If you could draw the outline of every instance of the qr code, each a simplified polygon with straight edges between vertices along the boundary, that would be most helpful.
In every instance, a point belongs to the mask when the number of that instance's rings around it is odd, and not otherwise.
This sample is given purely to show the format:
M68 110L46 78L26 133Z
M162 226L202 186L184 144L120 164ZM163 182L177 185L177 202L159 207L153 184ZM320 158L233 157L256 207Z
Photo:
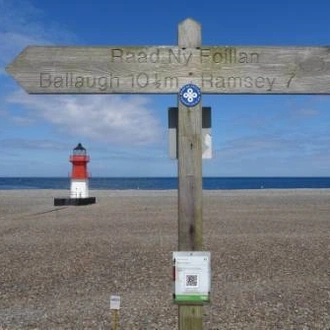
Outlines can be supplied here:
M186 287L198 287L198 275L196 274L186 274Z

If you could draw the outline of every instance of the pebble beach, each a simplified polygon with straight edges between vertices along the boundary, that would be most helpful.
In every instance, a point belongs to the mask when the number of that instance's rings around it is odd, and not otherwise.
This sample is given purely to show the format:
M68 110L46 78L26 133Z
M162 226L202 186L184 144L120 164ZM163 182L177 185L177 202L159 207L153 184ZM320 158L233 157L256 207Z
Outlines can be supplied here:
M53 206L54 198L68 197L68 190L0 190L0 330L37 329L111 329L110 295L119 295L121 299L119 318L120 330L178 330L177 306L172 303L173 284L172 279L172 252L177 250L178 242L177 190L90 190L90 196L96 196L96 204L84 206ZM210 190L203 192L203 250L211 252L212 266L211 303L203 307L203 330L247 329L330 329L330 189L259 189L255 190Z

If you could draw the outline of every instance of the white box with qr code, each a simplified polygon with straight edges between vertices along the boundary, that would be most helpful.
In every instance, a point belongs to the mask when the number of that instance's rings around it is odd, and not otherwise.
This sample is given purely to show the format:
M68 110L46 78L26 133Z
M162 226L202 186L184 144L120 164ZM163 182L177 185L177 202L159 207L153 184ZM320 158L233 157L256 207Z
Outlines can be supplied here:
M211 256L210 252L202 251L178 251L173 253L173 270L174 290L173 299L175 303L190 304L202 304L210 302L211 274Z

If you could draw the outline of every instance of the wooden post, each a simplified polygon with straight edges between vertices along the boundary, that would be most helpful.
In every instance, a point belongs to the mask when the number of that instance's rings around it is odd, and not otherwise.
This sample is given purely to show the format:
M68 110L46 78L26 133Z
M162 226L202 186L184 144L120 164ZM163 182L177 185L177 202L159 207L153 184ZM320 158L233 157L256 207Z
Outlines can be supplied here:
M202 127L202 106L201 102L193 107L187 107L183 105L178 97L178 178L179 182L178 189L178 245L179 251L196 251L202 249L202 149L201 139ZM179 305L178 310L179 326L179 330L201 330L203 326L202 323L203 310L202 306L196 305ZM196 48L201 46L201 28L199 24L193 20L187 19L180 24L178 28L178 45L182 48ZM193 72L191 72L191 81L193 84L195 77Z
M112 309L111 312L111 330L119 330L119 310L115 309Z

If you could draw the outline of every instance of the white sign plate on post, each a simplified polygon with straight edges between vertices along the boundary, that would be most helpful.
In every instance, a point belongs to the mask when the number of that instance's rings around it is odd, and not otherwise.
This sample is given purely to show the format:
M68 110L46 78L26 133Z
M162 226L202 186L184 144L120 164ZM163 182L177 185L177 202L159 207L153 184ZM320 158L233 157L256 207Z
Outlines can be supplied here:
M177 148L178 144L178 107L169 107L168 110L168 151L170 159L178 159L178 152ZM201 135L202 141L202 159L212 159L212 145L211 122L211 107L202 107L202 137Z
M174 293L174 302L178 304L202 304L210 302L211 275L211 256L210 252L202 251L179 251L177 252L173 252L173 259Z
M119 310L120 308L120 296L114 295L113 294L110 298L110 309L113 310Z

